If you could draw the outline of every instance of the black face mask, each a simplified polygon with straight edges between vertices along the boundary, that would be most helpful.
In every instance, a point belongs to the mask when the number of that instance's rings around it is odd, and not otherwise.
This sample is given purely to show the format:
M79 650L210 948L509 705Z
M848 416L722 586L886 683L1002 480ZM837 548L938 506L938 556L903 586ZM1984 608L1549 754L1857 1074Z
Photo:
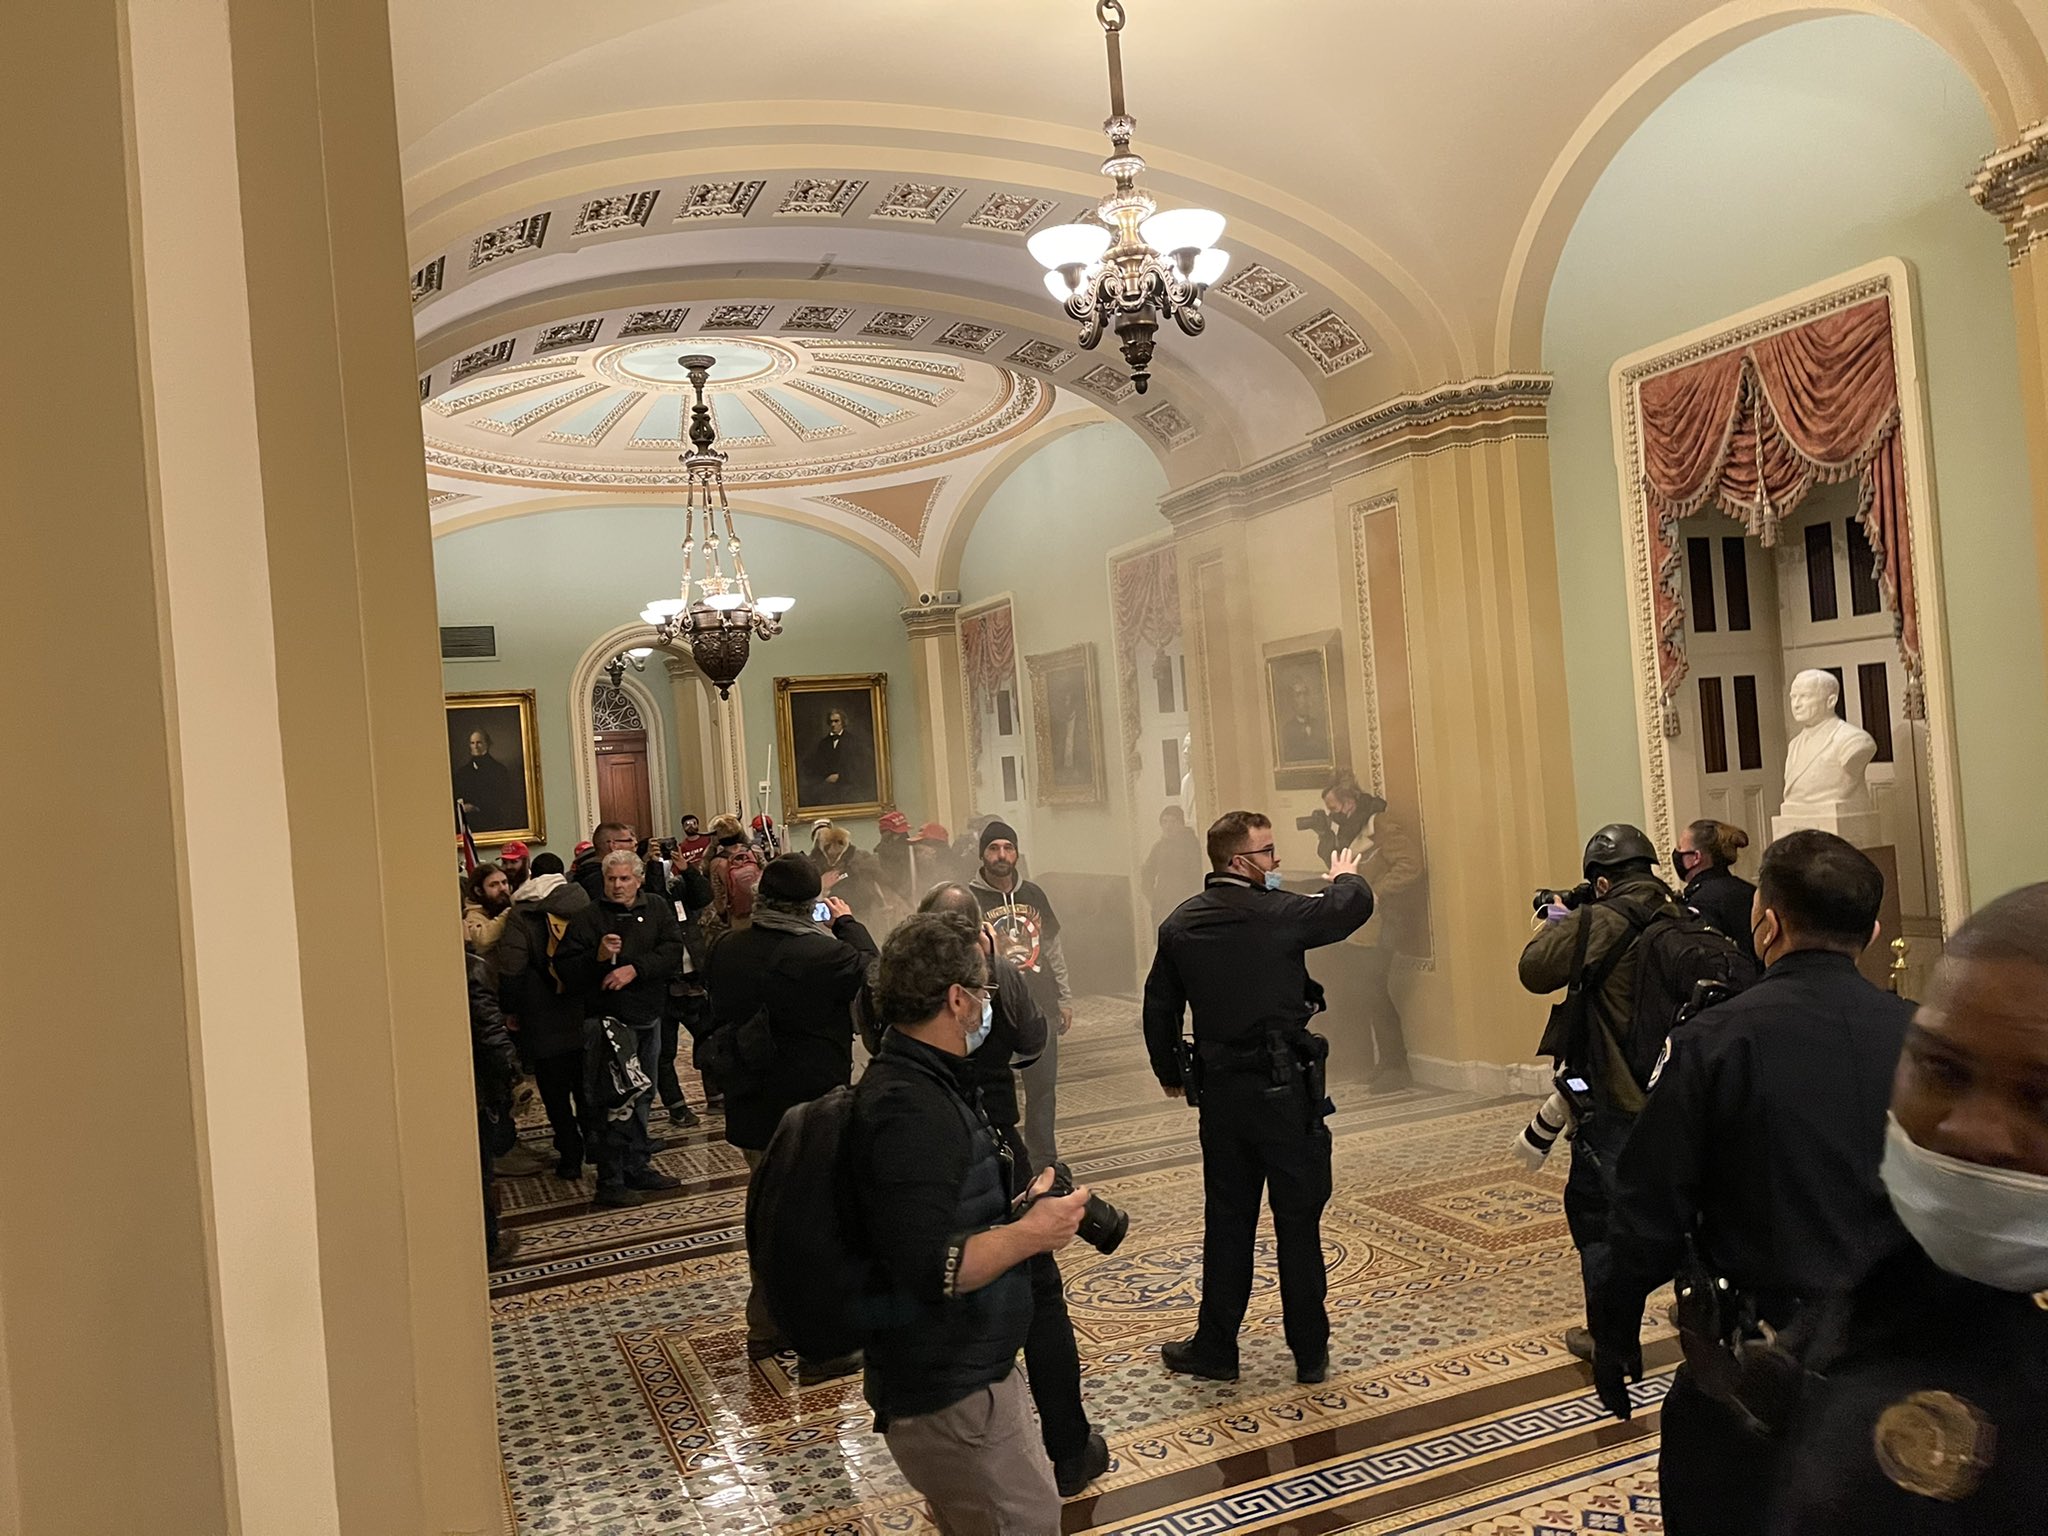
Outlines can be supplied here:
M1688 856L1687 852L1674 848L1671 854L1671 862L1681 883L1688 882L1695 871L1689 870L1686 865L1685 861Z

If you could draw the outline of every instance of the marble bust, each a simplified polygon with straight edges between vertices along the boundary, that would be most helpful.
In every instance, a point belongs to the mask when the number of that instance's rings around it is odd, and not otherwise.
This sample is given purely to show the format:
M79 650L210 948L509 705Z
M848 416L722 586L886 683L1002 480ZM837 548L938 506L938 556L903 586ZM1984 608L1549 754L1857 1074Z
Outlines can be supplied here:
M1788 747L1781 814L1773 820L1773 838L1808 827L1834 832L1859 846L1870 846L1880 835L1879 819L1866 782L1865 770L1877 751L1872 736L1835 714L1841 686L1830 672L1806 669L1793 678L1789 700L1793 719L1801 728Z

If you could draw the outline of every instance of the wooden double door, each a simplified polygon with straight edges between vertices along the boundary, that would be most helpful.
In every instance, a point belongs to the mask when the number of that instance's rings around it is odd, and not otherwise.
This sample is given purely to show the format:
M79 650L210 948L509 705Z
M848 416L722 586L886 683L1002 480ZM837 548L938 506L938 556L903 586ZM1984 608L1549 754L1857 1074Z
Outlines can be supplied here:
M598 731L595 738L599 819L629 824L641 837L659 835L663 830L652 825L651 791L647 739L645 730Z

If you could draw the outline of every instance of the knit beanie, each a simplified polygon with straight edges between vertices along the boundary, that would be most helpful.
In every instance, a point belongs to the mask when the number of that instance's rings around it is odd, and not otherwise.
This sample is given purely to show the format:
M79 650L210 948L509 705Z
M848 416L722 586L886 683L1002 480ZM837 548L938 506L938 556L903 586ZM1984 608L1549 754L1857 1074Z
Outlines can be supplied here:
M820 875L808 858L798 854L787 854L770 861L762 871L758 885L759 895L768 900L788 905L817 900L823 888Z
M979 841L979 851L984 854L994 841L1006 841L1017 847L1019 841L1017 834L1011 826L1002 820L993 820L982 830Z

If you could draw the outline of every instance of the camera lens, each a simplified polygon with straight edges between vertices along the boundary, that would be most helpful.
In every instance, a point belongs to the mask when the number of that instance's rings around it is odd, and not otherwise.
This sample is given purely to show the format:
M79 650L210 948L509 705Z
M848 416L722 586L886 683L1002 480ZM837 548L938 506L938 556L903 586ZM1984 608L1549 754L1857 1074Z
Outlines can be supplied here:
M1106 1256L1115 1252L1126 1236L1129 1224L1129 1214L1091 1192L1076 1234ZM1065 1163L1055 1163L1053 1167L1054 1177L1047 1195L1057 1197L1073 1194L1075 1188L1070 1171Z

